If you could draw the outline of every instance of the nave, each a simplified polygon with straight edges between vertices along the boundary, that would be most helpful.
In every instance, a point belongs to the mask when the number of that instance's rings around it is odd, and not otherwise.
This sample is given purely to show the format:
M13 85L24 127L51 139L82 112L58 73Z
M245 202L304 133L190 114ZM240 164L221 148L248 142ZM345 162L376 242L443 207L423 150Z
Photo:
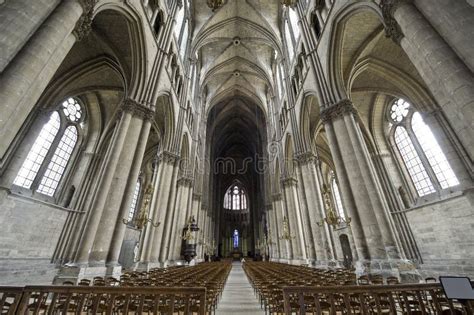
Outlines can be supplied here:
M471 301L461 301L447 298L440 284L433 278L426 278L425 283L413 284L400 284L398 277L385 277L379 274L357 277L351 269L321 269L270 262L252 262L226 261L200 264L196 266L159 268L146 272L125 272L119 279L96 277L92 279L81 279L77 284L66 280L62 285L50 286L0 287L0 314L149 314L172 315L212 315L245 314L249 315L272 314L278 315L305 314L461 314L471 315L474 309Z

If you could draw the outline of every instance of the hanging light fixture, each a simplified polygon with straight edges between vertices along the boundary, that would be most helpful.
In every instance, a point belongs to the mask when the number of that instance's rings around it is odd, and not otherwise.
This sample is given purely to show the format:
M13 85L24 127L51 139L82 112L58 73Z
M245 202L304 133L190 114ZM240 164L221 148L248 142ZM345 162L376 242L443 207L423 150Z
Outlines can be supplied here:
M325 222L329 225L333 226L333 228L334 228L342 224L350 225L351 219L350 217L346 218L340 215L334 211L334 207L332 206L331 197L331 191L324 183L323 188L323 193L324 205L326 209L326 218L324 218L321 222L317 222L320 227Z
M138 215L131 220L123 219L122 220L123 224L129 225L130 224L134 226L138 229L140 230L144 228L147 223L151 223L151 226L156 227L160 226L160 222L153 222L153 220L148 217L148 207L153 193L153 189L154 189L152 185L149 185L145 191L144 196L144 200L143 205Z
M295 7L297 5L298 1L299 0L283 0L281 1L282 5L289 7Z
M224 0L207 0L207 5L211 8L213 12L219 8L224 4Z

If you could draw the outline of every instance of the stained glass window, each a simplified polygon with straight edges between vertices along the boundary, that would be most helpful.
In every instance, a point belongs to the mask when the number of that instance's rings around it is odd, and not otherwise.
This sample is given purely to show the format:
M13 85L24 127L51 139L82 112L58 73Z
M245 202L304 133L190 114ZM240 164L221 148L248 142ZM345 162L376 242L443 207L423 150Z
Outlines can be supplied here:
M239 244L239 234L238 230L234 230L233 239L233 246L234 248L238 248Z

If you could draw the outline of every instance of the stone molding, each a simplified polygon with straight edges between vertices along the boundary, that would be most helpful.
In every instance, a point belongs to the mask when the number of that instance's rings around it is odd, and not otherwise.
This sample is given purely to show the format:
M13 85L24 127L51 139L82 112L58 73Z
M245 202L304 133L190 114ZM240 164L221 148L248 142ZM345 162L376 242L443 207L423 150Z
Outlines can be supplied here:
M201 200L202 196L202 194L193 192L192 197L193 200L197 200L197 201Z
M385 26L385 36L391 38L398 46L404 36L398 23L394 17L394 13L399 6L404 3L412 3L412 0L381 0L380 6Z
M98 0L78 0L83 9L83 13L77 22L73 31L74 36L76 37L77 41L83 40L91 32L94 12L94 8Z
M132 99L128 98L123 101L120 108L120 111L125 112L129 112L134 116L136 116L144 120L153 120L155 112L146 106Z
M340 117L342 117L347 114L357 114L357 111L350 100L348 99L344 99L334 104L333 105L322 110L320 115L322 123L328 123Z

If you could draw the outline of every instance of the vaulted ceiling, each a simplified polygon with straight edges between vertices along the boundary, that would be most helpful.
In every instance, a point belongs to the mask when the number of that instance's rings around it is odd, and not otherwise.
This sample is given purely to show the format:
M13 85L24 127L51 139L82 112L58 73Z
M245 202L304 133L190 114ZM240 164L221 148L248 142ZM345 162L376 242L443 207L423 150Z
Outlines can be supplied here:
M238 95L245 95L261 106L266 103L266 92L272 89L272 79L271 65L280 46L278 22L281 8L280 2L273 0L227 0L223 7L213 12L208 7L205 0L198 0L193 2L193 17L195 28L193 39L193 54L198 56L202 63L201 74L201 87L207 91L207 106L212 106L227 98Z

